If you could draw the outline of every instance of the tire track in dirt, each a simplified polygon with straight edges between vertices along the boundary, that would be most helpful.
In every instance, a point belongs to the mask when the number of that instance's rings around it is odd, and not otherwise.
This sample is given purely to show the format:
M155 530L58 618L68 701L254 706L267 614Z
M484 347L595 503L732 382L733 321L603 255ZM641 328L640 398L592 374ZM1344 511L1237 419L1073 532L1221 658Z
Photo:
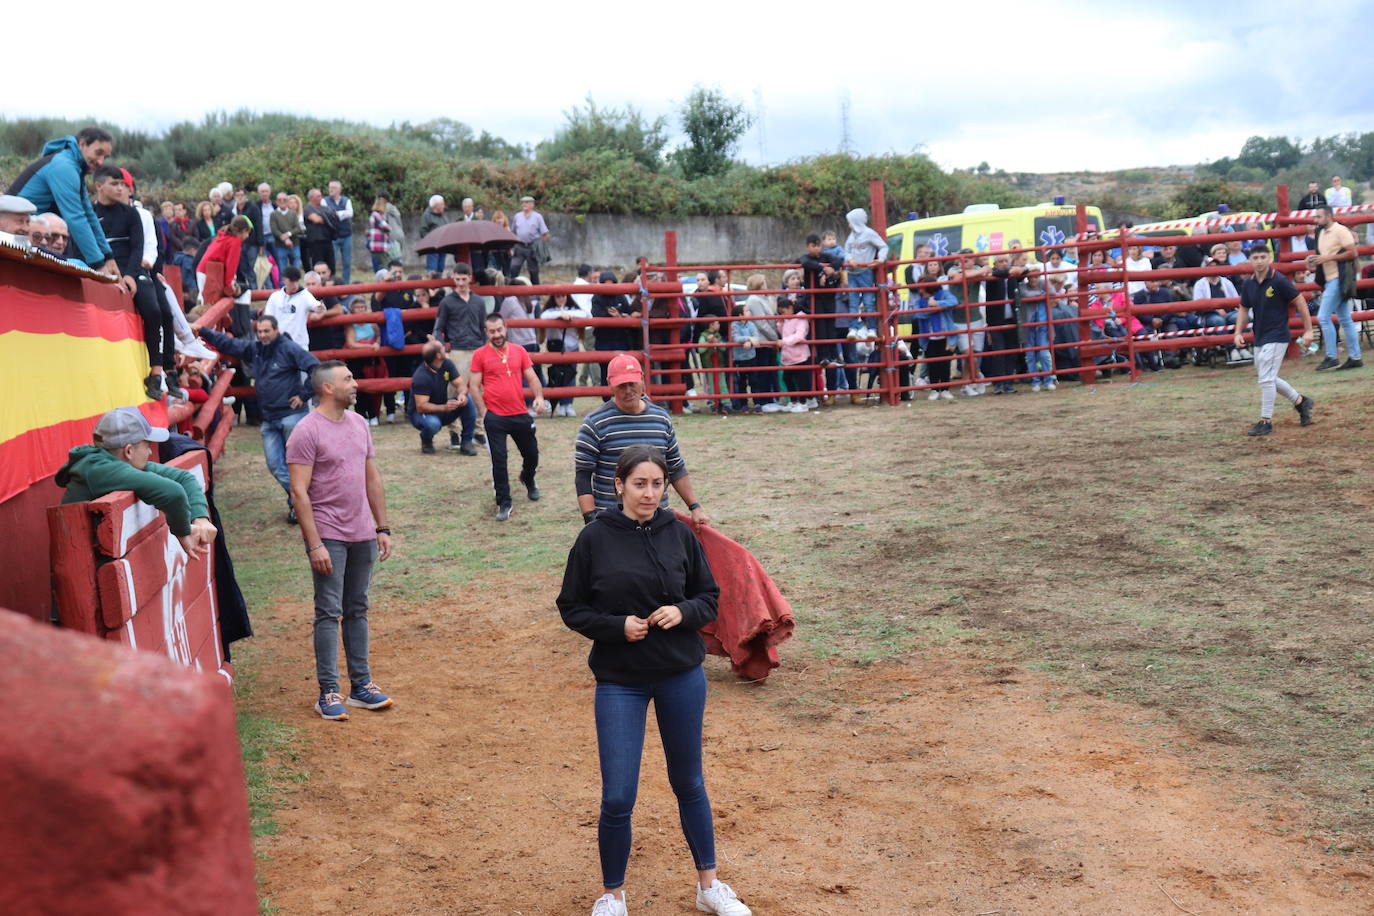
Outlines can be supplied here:
M1237 804L1238 779L1218 784L1161 748L1148 747L1112 722L1125 708L1085 696L1056 711L1050 702L1063 688L1015 666L995 669L952 648L874 667L841 671L788 663L763 687L738 683L721 659L711 659L706 751L722 873L760 915L1167 912L1180 906L1194 913L1371 913L1369 863L1325 856L1317 842L1300 838L1306 812ZM563 628L551 606L558 579L549 573L531 582L493 576L483 582L481 600L374 609L372 651L375 676L397 699L397 708L338 724L314 719L308 605L282 605L263 615L253 659L260 713L303 725L312 736L304 765L313 775L278 814L279 834L262 839L264 893L286 914L566 914L587 912L599 884L595 843L598 779L585 640ZM632 912L692 913L691 870L653 727L648 735L628 887Z

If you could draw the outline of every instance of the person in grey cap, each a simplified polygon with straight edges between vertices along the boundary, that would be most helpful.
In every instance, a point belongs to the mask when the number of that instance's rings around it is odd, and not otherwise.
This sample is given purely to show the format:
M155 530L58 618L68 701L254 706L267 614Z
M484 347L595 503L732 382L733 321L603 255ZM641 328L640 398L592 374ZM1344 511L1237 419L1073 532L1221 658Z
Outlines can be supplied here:
M26 199L18 196L5 194L0 196L0 231L28 241L30 230L30 215L36 211L35 205Z
M527 266L531 284L539 285L539 275L540 259L536 254L536 243L547 241L550 236L548 227L542 215L535 210L535 202L533 197L527 195L521 198L521 211L515 214L512 223L512 229L518 240L513 249L509 276L512 280L519 274L522 267Z
M152 443L166 442L169 437L168 429L152 427L142 413L130 406L108 411L97 423L93 435L93 444L70 449L68 460L57 473L55 481L66 489L62 500L63 504L92 500L116 491L128 490L166 514L168 527L191 558L207 557L218 531L210 520L207 502L199 480L189 472L152 462Z

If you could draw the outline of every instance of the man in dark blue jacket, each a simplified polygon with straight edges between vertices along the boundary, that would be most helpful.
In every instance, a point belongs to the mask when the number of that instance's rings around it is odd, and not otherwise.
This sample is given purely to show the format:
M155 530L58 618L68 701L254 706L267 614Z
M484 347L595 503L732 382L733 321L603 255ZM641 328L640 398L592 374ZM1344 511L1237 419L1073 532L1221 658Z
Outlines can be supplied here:
M307 415L312 392L308 372L319 363L318 359L281 333L275 316L265 315L254 320L255 341L240 339L211 329L199 328L197 333L222 353L239 358L250 369L256 383L256 395L262 418L260 427L266 464L287 495L288 507L287 522L295 524L296 516L290 493L290 479L286 459L286 444L297 422Z

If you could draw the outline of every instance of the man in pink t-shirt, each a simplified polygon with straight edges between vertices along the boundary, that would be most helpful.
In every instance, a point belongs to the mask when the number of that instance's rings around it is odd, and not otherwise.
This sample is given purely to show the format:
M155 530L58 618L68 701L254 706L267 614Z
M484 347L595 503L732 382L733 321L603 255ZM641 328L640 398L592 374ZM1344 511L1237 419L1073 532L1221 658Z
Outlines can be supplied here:
M513 438L522 458L522 470L518 480L526 487L529 500L536 501L541 497L534 480L538 465L538 447L533 418L525 404L521 381L527 382L533 395L532 407L535 412L546 412L547 405L542 396L542 387L528 352L508 344L505 320L496 313L485 318L485 332L488 343L474 352L471 361L469 387L477 406L479 425L485 425L492 467L498 521L506 521L513 512L507 466L507 437Z
M380 711L394 702L372 682L368 659L368 592L374 560L388 559L391 549L383 483L375 461L375 452L366 419L348 409L356 401L358 385L344 362L331 359L312 368L311 383L320 405L297 423L285 448L292 496L311 567L315 598L314 645L320 696L314 708L324 719L347 720L346 705ZM339 692L338 645L341 631L351 689L346 700Z

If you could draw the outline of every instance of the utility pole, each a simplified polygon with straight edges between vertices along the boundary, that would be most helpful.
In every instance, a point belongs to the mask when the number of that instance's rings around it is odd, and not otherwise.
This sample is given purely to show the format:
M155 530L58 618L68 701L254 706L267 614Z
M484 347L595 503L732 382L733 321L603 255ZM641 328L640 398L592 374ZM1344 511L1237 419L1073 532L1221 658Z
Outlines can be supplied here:
M762 84L758 83L753 90L756 110L755 124L757 132L758 151L761 165L766 165L768 161L767 154L765 126L765 109Z
M844 154L852 154L852 148L850 122L850 111L851 99L848 87L841 89L840 94L841 142L839 151Z

